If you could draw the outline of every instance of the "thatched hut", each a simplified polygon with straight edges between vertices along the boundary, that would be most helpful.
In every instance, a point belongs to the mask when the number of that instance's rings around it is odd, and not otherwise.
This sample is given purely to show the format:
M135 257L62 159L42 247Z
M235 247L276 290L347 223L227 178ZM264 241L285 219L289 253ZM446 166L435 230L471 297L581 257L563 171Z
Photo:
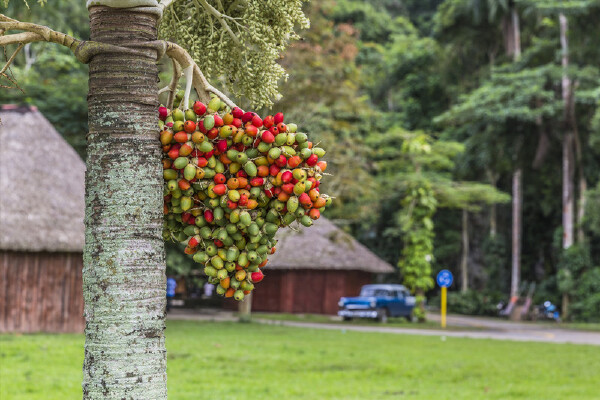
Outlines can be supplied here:
M256 311L334 314L338 311L338 301L340 297L358 295L362 285L372 283L376 275L390 273L396 271L392 266L378 257L348 234L335 226L332 222L322 217L309 229L301 227L299 230L285 229L280 230L277 236L278 241L276 253L269 257L269 261L264 270L265 278L253 293L252 309Z
M0 112L0 332L83 332L82 257L84 237L84 182L85 164L74 150L51 125L42 114L32 107L1 106Z

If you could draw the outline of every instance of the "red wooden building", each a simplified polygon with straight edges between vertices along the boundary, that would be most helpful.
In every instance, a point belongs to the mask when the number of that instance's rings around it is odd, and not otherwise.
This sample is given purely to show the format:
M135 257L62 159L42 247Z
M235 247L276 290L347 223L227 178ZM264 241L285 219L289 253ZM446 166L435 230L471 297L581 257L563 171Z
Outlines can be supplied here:
M83 332L82 253L84 238L84 182L85 164L74 150L36 109L10 106L3 106L0 110L0 234L0 332Z
M311 228L301 228L295 231L291 229L281 229L277 236L278 241L276 254L269 256L269 264L264 268L265 278L252 293L252 307L253 311L333 314L337 313L339 297L358 295L362 285L372 283L378 274L392 273L396 270L389 264L382 260L348 234L338 228L330 221L322 217Z

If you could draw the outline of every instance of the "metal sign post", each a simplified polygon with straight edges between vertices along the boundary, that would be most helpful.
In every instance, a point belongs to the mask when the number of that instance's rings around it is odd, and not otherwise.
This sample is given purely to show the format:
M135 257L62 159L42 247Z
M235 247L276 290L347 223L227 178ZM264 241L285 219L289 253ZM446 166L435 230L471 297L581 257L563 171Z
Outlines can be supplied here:
M437 283L441 288L441 327L444 328L446 327L446 322L447 300L447 288L450 287L453 281L453 277L452 273L448 270L441 270L437 275L436 279Z

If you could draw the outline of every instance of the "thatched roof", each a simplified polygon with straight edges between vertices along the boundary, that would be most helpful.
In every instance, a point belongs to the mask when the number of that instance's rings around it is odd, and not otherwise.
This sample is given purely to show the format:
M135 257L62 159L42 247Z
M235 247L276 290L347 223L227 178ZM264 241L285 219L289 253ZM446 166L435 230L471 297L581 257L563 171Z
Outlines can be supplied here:
M0 250L36 251L67 251L82 252L84 239L84 184L85 164L71 146L67 143L42 114L32 107L1 106L0 115Z
M376 273L390 273L396 271L392 266L378 257L363 245L322 216L309 228L300 227L297 231L290 229L281 229L276 236L278 240L276 253L270 256L266 269L303 269L348 270L358 270Z

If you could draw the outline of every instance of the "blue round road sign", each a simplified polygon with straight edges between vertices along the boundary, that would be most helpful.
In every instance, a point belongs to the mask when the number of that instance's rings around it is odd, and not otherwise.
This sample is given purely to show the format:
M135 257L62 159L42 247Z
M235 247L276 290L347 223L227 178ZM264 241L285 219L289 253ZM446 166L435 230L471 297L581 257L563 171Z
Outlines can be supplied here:
M453 277L452 273L448 270L445 269L440 271L437 275L436 279L437 283L440 287L449 287L451 286L453 281Z

